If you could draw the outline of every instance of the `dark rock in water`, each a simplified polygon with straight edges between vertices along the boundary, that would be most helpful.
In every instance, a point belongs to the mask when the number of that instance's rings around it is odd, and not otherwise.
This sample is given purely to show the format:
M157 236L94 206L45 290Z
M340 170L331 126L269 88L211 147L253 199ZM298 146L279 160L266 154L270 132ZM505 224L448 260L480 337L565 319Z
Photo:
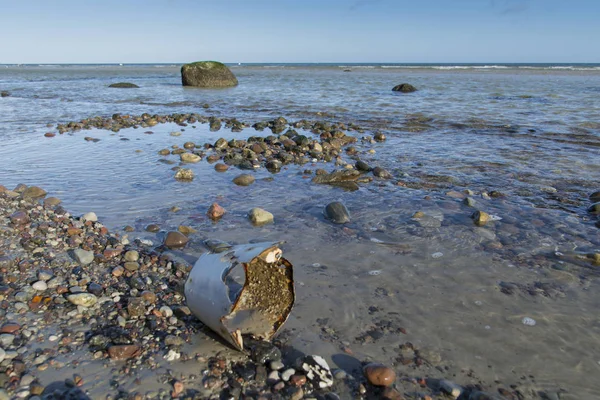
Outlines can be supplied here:
M372 169L367 163L361 160L360 160L355 163L355 168L360 171L367 172L371 171Z
M233 179L233 181L236 185L241 186L248 186L256 181L253 175L247 174L241 174Z
M389 179L392 178L392 175L386 170L380 167L375 167L373 170L373 175L377 177L385 179Z
M597 191L593 193L589 196L590 201L593 203L595 203L600 202L600 191Z
M215 132L220 130L222 126L222 123L220 119L215 117L210 117L209 119L209 123L210 131Z
M342 182L333 182L329 184L329 185L342 188L346 191L355 191L359 189L359 185L356 182L352 181L344 181Z
M341 171L335 171L331 173L327 174L320 174L314 177L312 180L313 183L326 184L331 184L337 182L356 181L361 175L359 171L353 170L343 170Z
M332 202L325 207L324 214L326 218L337 224L342 224L350 222L350 216L348 211L344 204L337 202Z
M201 61L183 65L181 69L182 81L182 86L191 86L209 88L217 88L230 87L238 85L238 81L237 79L227 66L219 62L213 61Z
M189 240L186 236L179 232L175 231L170 231L166 236L164 241L164 245L169 248L174 249L181 248L185 246Z
M374 134L374 139L379 142L382 142L386 140L386 138L385 134L381 133L382 132L378 132Z
M405 93L409 93L417 91L417 88L416 88L410 84L406 83L402 83L394 87L392 90L393 91Z
M275 173L280 171L282 166L282 162L278 160L271 160L267 162L265 166L268 171L272 173Z
M588 209L587 211L590 213L595 214L600 214L600 202L599 202L592 204Z
M114 83L109 85L109 88L139 88L139 86L135 84L127 82L121 82L117 83Z
M0 97L8 97L10 96L10 92L6 91L0 91Z

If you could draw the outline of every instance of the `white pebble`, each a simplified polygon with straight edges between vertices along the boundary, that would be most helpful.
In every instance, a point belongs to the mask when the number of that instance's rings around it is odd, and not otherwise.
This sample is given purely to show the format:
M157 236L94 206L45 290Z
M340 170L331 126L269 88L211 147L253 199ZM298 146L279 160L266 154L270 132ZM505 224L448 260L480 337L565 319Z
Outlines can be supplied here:
M440 258L444 255L443 254L442 252L436 252L431 255L431 257L435 259Z
M368 275L375 276L377 276L381 274L381 270L372 270L368 272Z
M52 342L57 341L59 339L57 335L50 335L48 338L49 341Z
M284 381L289 381L289 380L293 374L294 375L296 371L292 368L289 368L281 373L281 379Z
M88 212L81 217L81 220L85 222L86 221L97 222L98 220L98 219L97 215L93 212Z
M522 323L525 325L530 326L534 326L536 325L536 321L533 319L528 317L524 317L522 320Z
M36 282L32 284L33 289L37 290L38 291L45 291L48 287L47 283L45 281L41 280L40 281L36 281Z

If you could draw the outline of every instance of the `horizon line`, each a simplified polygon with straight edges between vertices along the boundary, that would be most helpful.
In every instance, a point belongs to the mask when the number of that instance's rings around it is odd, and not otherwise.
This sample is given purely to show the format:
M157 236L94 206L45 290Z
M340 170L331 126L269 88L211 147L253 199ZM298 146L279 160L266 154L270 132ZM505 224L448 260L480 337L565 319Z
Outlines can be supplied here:
M259 62L221 62L224 64L240 65L247 64L331 64L344 65L349 64L353 65L374 64L380 64L384 65L391 64L416 65L435 64L433 65L446 64L451 65L466 64L470 65L475 64L497 65L540 64L600 64L600 62L562 62L540 61L533 62L523 61L516 62L488 61L433 62L408 62L386 61L365 61L361 62L351 61L312 61L308 62L300 61L289 62L285 61L263 61ZM189 62L29 62L17 63L13 62L5 63L0 62L0 65L118 65L181 65L191 63ZM214 60L201 60L204 61L216 61Z

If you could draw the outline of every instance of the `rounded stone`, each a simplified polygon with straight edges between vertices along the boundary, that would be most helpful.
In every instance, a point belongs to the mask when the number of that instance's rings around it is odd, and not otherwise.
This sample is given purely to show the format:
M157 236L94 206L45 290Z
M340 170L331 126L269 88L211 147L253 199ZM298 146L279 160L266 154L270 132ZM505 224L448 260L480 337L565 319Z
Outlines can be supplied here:
M38 291L45 291L48 287L46 282L42 280L39 280L32 284L33 289L37 290Z
M396 374L394 370L382 364L372 363L365 366L363 370L364 375L371 384L377 386L391 386L394 382L396 378Z
M94 259L94 255L93 251L85 250L78 248L73 251L73 255L75 260L79 263L83 265L86 265L91 263Z
M140 257L138 252L134 250L129 250L131 251L127 251L124 256L125 261L131 262L135 262L139 260Z
M600 202L600 191L593 192L595 193L590 194L589 198L592 203L595 203Z
M240 175L239 175L233 179L233 183L234 183L239 186L248 186L254 183L255 179L253 175L247 174L242 174Z
M45 197L47 192L41 188L40 188L36 186L31 186L29 187L23 191L22 196L24 198L28 198L35 199Z
M81 217L81 220L85 222L89 221L92 222L97 222L98 220L98 219L97 215L93 212L88 212Z
M182 153L180 156L181 161L183 162L192 163L196 163L200 161L201 159L202 158L198 155L193 153Z
M376 177L384 179L388 179L392 178L392 174L390 173L386 170L380 167L375 167L372 171L373 175Z
M97 301L97 297L94 295L90 293L75 293L77 294L72 294L68 296L67 295L67 300L73 304L80 306L89 307L93 306Z
M350 222L350 216L348 211L344 204L340 202L332 202L325 207L324 212L325 217L334 223L338 224L342 224Z
M193 63L185 64L181 67L182 82L182 86L190 86L210 88L232 87L238 85L238 81L237 79L227 66L222 63L214 61L201 61Z
M46 197L43 202L45 206L55 206L61 203L61 200L55 197Z
M189 240L185 235L177 231L171 231L167 233L164 241L164 245L169 248L174 249L182 248L186 245Z
M272 213L260 208L253 208L248 212L248 217L253 224L258 226L270 223L274 221L274 217Z
M221 163L216 163L214 167L215 171L220 172L224 172L228 170L229 168L230 167L225 164Z

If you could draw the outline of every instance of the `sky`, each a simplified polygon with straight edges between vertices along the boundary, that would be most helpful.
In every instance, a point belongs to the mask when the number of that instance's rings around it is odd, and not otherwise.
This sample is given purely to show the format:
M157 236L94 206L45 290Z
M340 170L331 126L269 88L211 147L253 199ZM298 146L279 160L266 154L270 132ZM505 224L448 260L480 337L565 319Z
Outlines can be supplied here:
M75 0L0 0L0 63L181 63L202 60L214 60L230 63L270 62L443 63L479 62L554 63L600 63L600 0Z

